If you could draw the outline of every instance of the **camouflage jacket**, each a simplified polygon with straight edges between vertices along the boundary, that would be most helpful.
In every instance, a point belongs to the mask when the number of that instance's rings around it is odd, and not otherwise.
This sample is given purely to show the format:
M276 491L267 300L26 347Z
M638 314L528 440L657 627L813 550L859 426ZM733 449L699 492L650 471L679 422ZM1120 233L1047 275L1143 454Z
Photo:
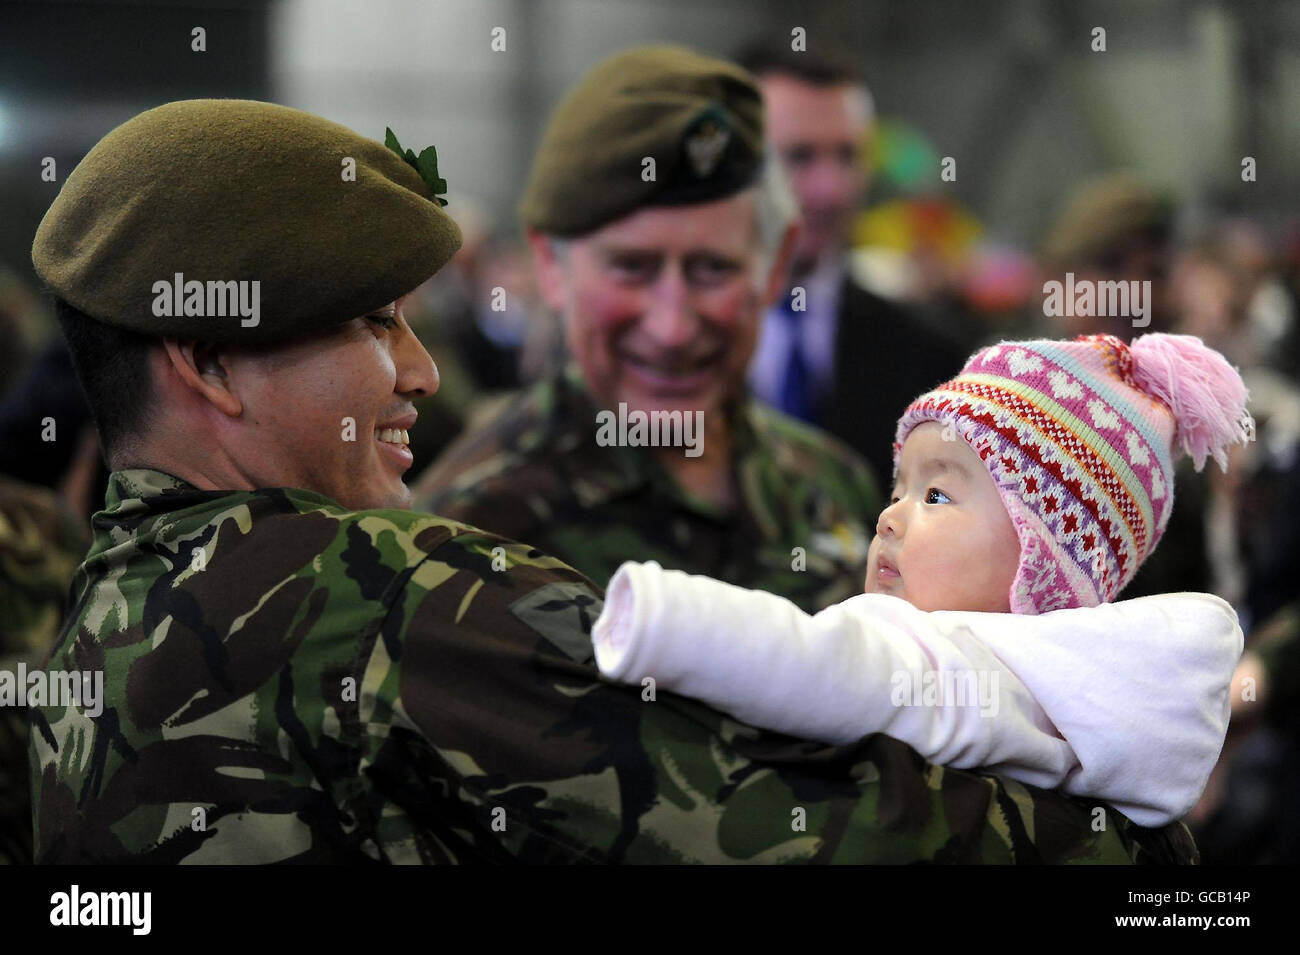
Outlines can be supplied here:
M258 862L305 861L462 862L1170 862L1196 859L1187 829L1142 830L1104 807L1003 779L930 766L903 744L878 734L838 749L759 731L687 699L602 681L592 659L590 627L601 608L601 593L576 571L530 548L430 514L397 510L353 512L309 491L206 492L154 470L128 470L112 475L105 510L94 517L95 541L75 580L75 602L49 664L54 669L104 672L105 694L97 717L74 705L34 706L30 745L37 861Z
M597 445L596 405L572 366L521 394L493 420L456 441L412 487L417 508L455 518L534 545L558 557L603 585L624 560L655 560L666 566L785 596L810 613L862 592L868 543L883 503L865 463L836 440L750 398L732 410L733 472L740 501L730 512L681 489L649 448Z
M88 536L48 489L0 477L0 660L11 654L34 654L37 658L45 652L58 630L64 605L75 569L86 551Z
M59 630L64 605L74 572L88 545L87 536L49 490L0 477L0 672L16 673L18 664L36 665L47 652ZM0 705L0 863L30 862L32 853L27 749L27 711L22 705Z

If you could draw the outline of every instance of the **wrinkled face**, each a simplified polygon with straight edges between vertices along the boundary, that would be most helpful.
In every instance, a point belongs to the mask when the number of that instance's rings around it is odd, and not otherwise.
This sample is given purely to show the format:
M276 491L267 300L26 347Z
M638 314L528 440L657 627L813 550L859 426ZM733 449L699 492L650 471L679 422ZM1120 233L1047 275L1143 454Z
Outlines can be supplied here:
M869 553L865 592L898 596L924 611L951 610L1010 612L1010 590L1017 570L1020 549L1017 534L988 471L974 450L962 439L943 441L943 427L937 422L925 422L911 431L904 443L890 505L881 514Z
M369 316L353 319L326 334L279 347L235 353L230 358L244 408L238 424L242 467L259 487L289 486L317 491L352 509L407 508L411 497L402 477L413 461L404 434L417 420L412 399L436 392L440 380L433 360L406 324L400 300Z
M685 206L645 208L569 243L558 250L544 239L534 239L542 290L550 307L563 314L566 342L593 395L610 410L625 401L631 410L705 411L705 420L742 387L747 365L755 345L759 316L775 290L758 242L754 196L747 192L720 201Z
M809 261L845 242L849 224L864 195L868 181L864 148L872 126L871 104L865 89L851 85L815 86L784 74L771 74L761 79L769 139L784 160L784 166L799 202L804 225L795 254L796 261Z

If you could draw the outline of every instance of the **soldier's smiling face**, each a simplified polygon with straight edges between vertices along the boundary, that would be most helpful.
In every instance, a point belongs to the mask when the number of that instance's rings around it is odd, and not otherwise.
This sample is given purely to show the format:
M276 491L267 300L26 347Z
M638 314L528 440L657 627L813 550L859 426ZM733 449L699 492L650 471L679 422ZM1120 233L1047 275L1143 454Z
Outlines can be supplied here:
M436 364L405 321L401 299L368 315L346 322L330 334L277 351L254 391L256 402L250 409L257 426L281 436L276 445L276 463L296 486L318 491L353 509L410 506L410 493L402 478L413 462L407 437L417 418L412 400L435 392L440 384ZM347 426L345 418L356 422L354 431Z
M531 236L546 304L563 315L566 342L595 398L610 409L625 401L631 410L703 410L707 417L740 389L754 347L760 313L779 289L757 237L755 196L750 191L718 201L693 205L645 208L558 248L542 236Z
M355 318L321 334L274 347L216 349L168 342L171 364L190 379L173 393L189 403L177 416L179 424L162 423L173 460L166 469L200 487L231 489L287 486L315 491L353 509L409 507L410 493L402 478L412 461L403 433L416 423L412 400L436 392L440 380L433 360L405 322L401 299L366 316ZM176 350L191 349L189 361Z

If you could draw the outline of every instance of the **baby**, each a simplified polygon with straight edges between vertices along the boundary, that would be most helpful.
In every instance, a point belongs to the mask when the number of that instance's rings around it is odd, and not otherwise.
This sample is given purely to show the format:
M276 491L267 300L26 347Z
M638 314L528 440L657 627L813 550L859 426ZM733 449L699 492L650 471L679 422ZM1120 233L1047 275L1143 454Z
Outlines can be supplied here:
M1153 550L1167 525L1173 504L1174 448L1192 455L1198 471L1210 455L1226 470L1228 444L1254 438L1243 382L1223 357L1190 336L1149 334L1127 344L1112 335L1000 344L976 352L957 377L915 400L898 421L894 489L870 548L864 593L810 617L784 598L646 564L625 563L610 582L605 608L593 631L597 663L608 678L689 694L757 726L840 745L877 731L905 741L936 765L989 770L1034 785L1105 799L1142 826L1159 826L1183 816L1199 797L1222 747L1229 711L1229 683L1244 642L1235 613L1223 600L1205 594L1172 594L1111 603Z

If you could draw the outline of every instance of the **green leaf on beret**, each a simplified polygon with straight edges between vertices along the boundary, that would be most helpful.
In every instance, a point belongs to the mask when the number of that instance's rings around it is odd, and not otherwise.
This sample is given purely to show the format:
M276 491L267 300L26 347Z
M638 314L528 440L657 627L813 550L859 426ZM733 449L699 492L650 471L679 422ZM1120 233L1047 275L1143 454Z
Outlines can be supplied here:
M397 155L410 165L419 173L440 206L448 206L448 201L439 194L447 191L446 179L440 177L437 166L437 157L436 148L432 145L423 150L418 156L409 148L404 151L392 130L386 127L385 145Z

